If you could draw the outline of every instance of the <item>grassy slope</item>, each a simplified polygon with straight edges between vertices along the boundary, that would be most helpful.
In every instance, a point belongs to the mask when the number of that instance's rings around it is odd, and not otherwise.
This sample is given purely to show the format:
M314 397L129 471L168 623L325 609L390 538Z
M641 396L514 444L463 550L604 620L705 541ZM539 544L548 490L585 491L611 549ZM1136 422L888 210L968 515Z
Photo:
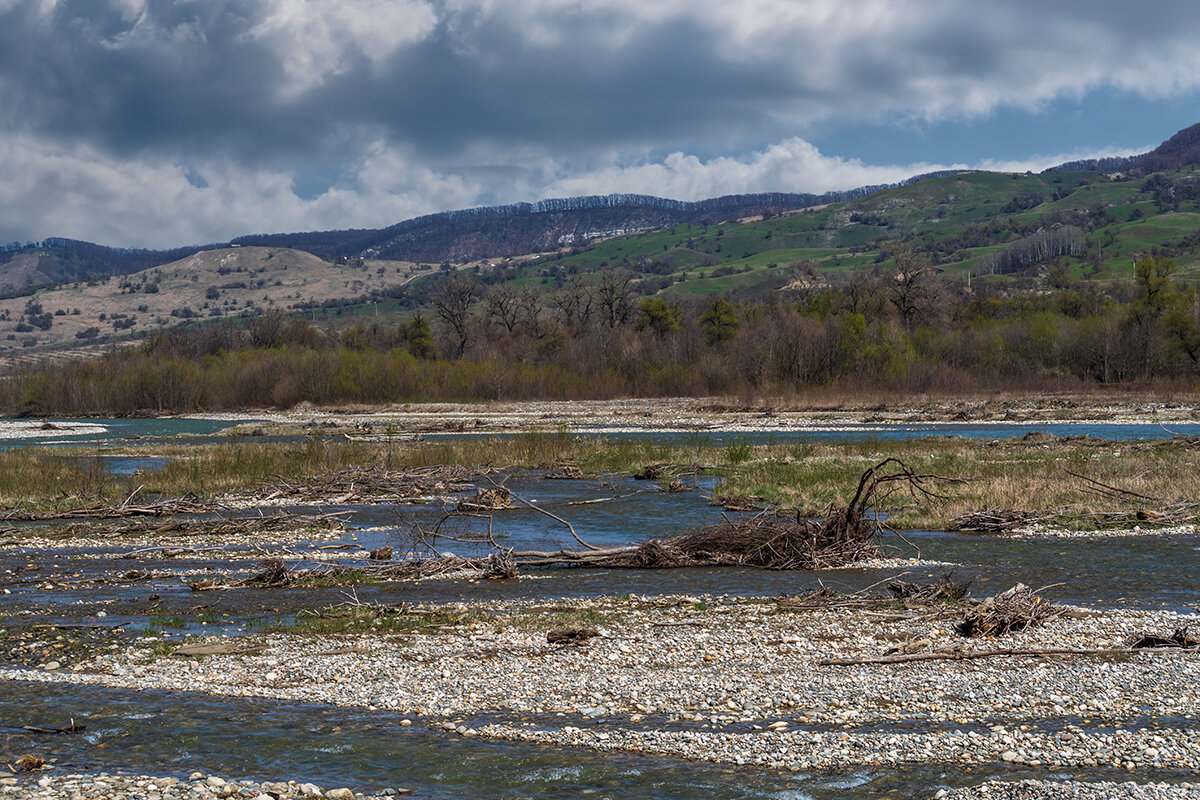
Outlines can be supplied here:
M890 189L854 201L771 219L709 226L680 225L666 230L597 242L586 252L554 259L555 263L592 270L604 267L626 267L636 272L671 276L677 281L664 292L697 295L738 290L769 281L780 282L794 262L809 260L824 273L857 270L891 262L878 259L881 244L913 234L927 241L957 236L972 226L1040 226L1053 214L1104 209L1115 221L1088 234L1094 242L1105 242L1102 268L1089 275L1100 279L1131 276L1135 254L1200 230L1200 209L1186 203L1181 210L1162 213L1142 189L1145 180L1111 181L1094 171L1044 174L970 173L926 180L910 186ZM938 266L950 273L965 274L1005 245L998 243L959 250L953 260ZM1187 253L1177 259L1183 269L1200 264L1200 253ZM1085 266L1076 258L1071 270L1082 277ZM1017 209L1009 205L1019 197L1027 207ZM1135 213L1143 218L1129 221Z

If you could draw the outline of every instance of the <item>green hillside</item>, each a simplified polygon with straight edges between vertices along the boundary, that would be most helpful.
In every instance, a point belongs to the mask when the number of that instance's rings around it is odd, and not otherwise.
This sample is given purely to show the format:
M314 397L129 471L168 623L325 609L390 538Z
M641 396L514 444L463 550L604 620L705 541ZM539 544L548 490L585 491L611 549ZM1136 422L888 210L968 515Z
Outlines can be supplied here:
M1194 273L1200 264L1200 179L1194 166L1179 170L1133 179L1086 171L1033 174L966 172L889 189L853 201L771 218L706 226L682 225L645 234L595 241L572 251L548 255L488 279L487 268L475 268L485 280L551 286L571 275L612 268L625 269L662 284L660 293L685 295L762 290L783 286L800 274L832 274L889 267L894 252L902 248L923 257L947 274L1004 281L1018 275L1044 275L1047 263L1031 263L1028 268L994 276L990 258L1025 237L1066 225L1083 233L1082 251L1050 260L1077 278L1102 281L1131 276L1136 255L1153 250L1176 259L1184 276Z

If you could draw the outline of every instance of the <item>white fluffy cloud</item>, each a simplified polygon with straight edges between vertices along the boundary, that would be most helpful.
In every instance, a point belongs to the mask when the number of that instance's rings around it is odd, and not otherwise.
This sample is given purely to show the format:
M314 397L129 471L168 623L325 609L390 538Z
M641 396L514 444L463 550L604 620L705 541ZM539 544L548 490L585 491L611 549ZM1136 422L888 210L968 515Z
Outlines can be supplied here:
M376 66L386 61L393 53L428 37L438 21L434 9L422 0L261 0L262 19L246 33L247 40L267 47L279 62L287 79L280 89L286 94L299 93L319 85L328 78L347 72L356 60L363 60Z
M719 157L705 160L677 151L660 160L627 165L609 164L578 172L545 156L534 158L540 169L505 173L499 178L430 169L416 154L375 141L345 181L313 197L299 197L289 172L250 170L228 159L187 166L161 159L111 157L86 145L57 148L26 134L0 139L0 207L6 209L4 238L37 239L55 235L113 245L162 248L224 240L241 234L354 227L381 227L418 215L490 202L512 202L532 198L614 193L638 193L692 200L734 193L802 190L816 192L895 182L919 173L948 168L982 168L1009 171L1035 170L1076 158L1130 154L1115 150L1047 156L1019 162L986 162L974 165L925 163L870 165L857 160L823 155L809 142L793 137L741 158ZM44 205L28 198L51 200L54 214L47 216Z

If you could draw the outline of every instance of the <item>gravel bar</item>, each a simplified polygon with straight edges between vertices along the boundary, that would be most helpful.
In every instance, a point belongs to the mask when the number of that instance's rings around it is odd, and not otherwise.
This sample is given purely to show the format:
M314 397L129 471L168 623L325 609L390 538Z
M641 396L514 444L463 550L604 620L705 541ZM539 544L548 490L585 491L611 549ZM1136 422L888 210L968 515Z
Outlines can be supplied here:
M187 659L158 657L154 640L52 671L6 669L0 678L91 683L134 689L170 689L388 710L464 735L657 754L686 759L790 769L924 763L1120 769L1148 774L1200 772L1200 653L1193 651L1130 652L1123 648L1133 635L1196 625L1198 616L1162 611L1076 609L1044 626L991 641L964 640L951 631L958 613L951 609L889 612L830 609L783 612L768 598L636 597L439 607L462 620L427 633L323 636L276 634L238 639L238 652ZM979 650L1035 648L1112 649L1099 655L1025 656L823 667L824 659L877 656L896 645L915 652L956 645ZM599 620L600 636L582 646L550 645L545 632L572 615Z

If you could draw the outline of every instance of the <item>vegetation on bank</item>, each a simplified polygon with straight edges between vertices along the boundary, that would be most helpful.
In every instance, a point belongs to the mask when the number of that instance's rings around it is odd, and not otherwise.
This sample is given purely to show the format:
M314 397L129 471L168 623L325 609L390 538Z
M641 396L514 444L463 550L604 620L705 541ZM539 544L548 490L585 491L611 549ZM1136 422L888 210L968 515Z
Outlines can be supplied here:
M1045 386L1093 387L1157 381L1189 389L1200 380L1200 291L1176 281L1171 260L1147 255L1138 261L1136 279L1104 288L1063 278L1055 291L977 290L934 273L920 257L904 256L896 273L862 273L839 284L815 285L759 300L735 302L719 297L685 304L656 296L638 299L633 277L608 271L594 281L572 283L555 295L478 299L476 286L459 274L447 280L438 299L439 331L421 316L400 325L359 325L337 333L269 315L246 330L225 326L167 332L139 346L92 359L29 367L0 384L0 408L13 415L101 415L293 406L298 403L359 404L437 400L501 400L734 395L760 393L796 394L812 387L868 388L909 394Z
M156 447L143 453L172 457L165 466L118 478L106 474L93 455L65 457L62 450L29 449L0 452L0 502L6 505L71 506L97 499L118 503L141 485L145 493L175 496L189 491L208 496L249 491L282 479L292 481L316 480L336 469L376 464L396 469L449 465L504 470L550 470L571 464L586 474L633 474L655 464L655 480L645 483L647 492L665 489L678 477L685 488L697 485L688 475L708 474L719 478L712 494L714 502L771 504L819 517L828 505L844 505L864 470L890 456L901 459L916 472L967 481L931 484L943 498L892 497L893 524L901 527L943 529L959 514L994 508L1051 512L1075 527L1092 527L1088 514L1159 507L1200 496L1200 448L1187 438L1140 443L1042 437L994 442L956 438L891 441L752 445L741 441L719 446L700 441L681 445L661 445L637 440L572 437L563 433L531 433L510 437L396 444L329 441L313 437L297 443L242 442L209 446ZM1088 479L1140 496L1098 493Z

